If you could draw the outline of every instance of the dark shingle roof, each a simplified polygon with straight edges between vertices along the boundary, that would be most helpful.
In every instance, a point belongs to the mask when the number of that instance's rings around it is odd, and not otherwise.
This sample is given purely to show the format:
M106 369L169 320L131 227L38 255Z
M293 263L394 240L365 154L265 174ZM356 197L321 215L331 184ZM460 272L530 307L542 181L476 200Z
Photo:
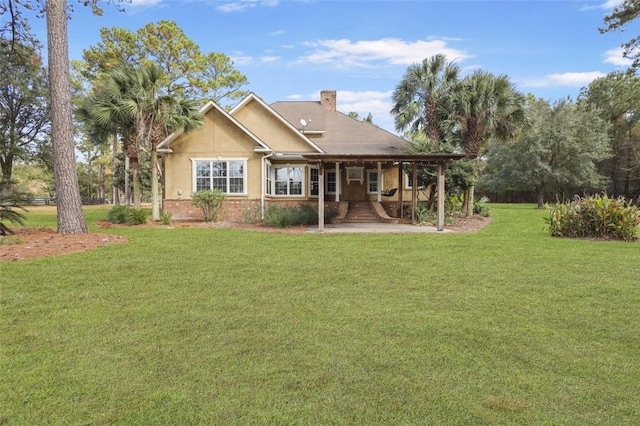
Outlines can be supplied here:
M320 147L326 154L337 155L349 155L360 154L364 155L401 154L406 152L409 143L396 135L365 121L361 121L337 111L329 111L317 101L280 101L270 105L272 109L279 114L296 128L303 130L300 120L304 119L307 123L305 133L311 141Z

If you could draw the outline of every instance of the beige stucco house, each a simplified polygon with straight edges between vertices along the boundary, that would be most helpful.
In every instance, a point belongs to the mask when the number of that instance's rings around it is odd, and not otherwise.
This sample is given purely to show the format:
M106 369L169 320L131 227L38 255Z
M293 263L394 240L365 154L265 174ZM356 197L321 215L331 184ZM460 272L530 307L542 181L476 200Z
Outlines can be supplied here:
M221 213L223 219L240 221L248 211L263 214L273 203L312 204L321 214L330 206L338 211L337 221L397 221L405 205L416 202L415 177L406 177L402 165L428 162L439 164L442 176L440 187L444 190L444 169L447 161L462 157L457 155L409 155L407 141L368 122L355 119L336 110L336 91L321 91L320 101L275 102L269 106L254 94L250 94L229 112L210 100L201 110L204 118L204 127L190 133L174 132L158 146L158 151L163 155L164 173L163 208L177 220L196 220L202 217L201 211L192 205L191 196L197 190L219 188L228 196Z

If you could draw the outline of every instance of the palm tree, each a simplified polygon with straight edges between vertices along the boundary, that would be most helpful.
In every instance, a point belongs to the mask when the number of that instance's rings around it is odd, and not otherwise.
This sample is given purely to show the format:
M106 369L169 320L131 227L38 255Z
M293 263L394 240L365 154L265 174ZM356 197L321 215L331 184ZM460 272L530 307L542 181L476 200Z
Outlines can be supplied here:
M177 94L170 96L163 94L164 72L155 63L146 63L135 68L124 63L110 70L104 83L94 96L86 101L89 115L96 124L104 129L115 130L121 135L126 155L130 158L133 171L134 207L140 209L139 154L141 149L149 149L151 158L152 184L152 220L159 220L158 174L157 151L157 144L174 130L181 129L188 132L202 125L202 119L193 101L185 100Z
M455 96L449 98L451 115L444 125L455 135L455 141L469 157L474 158L481 154L489 139L501 141L507 140L513 137L525 127L527 123L525 112L525 97L517 91L506 75L495 76L480 69L460 81L454 90ZM463 210L468 217L473 213L473 201L474 187L472 184L465 192L465 203Z
M409 129L411 133L425 132L432 150L438 150L439 145L447 139L448 135L442 125L449 114L446 108L448 104L446 100L451 94L452 89L458 80L459 67L446 59L445 55L438 54L408 67L401 81L395 89L392 97L394 105L391 111L395 118L395 126L398 131L404 131Z

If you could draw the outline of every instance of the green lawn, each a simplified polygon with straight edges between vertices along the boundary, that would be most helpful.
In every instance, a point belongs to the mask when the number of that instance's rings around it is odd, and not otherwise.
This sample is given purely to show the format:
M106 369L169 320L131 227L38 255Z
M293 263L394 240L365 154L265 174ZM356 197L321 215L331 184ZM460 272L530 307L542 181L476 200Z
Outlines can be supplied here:
M553 239L544 231L543 212L530 205L492 205L493 223L475 234L340 235L263 233L213 228L122 228L105 231L125 235L130 241L83 253L29 261L0 263L0 424L22 425L51 424L432 424L547 424L604 425L637 424L640 418L640 243ZM56 225L53 215L33 212L28 225ZM87 210L89 224L106 216L106 209Z

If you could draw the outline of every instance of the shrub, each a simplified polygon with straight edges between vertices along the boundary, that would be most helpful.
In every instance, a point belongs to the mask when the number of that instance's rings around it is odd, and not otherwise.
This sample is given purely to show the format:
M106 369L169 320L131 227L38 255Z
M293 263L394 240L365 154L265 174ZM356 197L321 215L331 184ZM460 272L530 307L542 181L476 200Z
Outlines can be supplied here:
M264 223L270 226L285 228L293 226L308 225L318 224L318 212L312 207L306 204L302 204L297 206L286 206L272 205L265 214ZM325 209L325 221L329 218L334 217L338 212L334 209Z
M194 206L198 207L202 210L205 222L217 221L219 212L222 205L226 198L225 194L220 189L214 189L212 190L201 190L194 193L192 197L192 202Z
M490 215L490 210L488 206L486 204L489 200L488 198L484 197L481 198L474 203L473 210L473 214L475 214L479 215L483 217L489 217Z
M640 212L637 207L626 201L623 197L611 198L605 196L577 197L567 203L558 203L553 206L547 206L550 215L546 218L551 236L564 237L587 237L620 239L628 241L637 241L637 233L640 222Z
M160 216L160 222L164 225L169 225L171 224L172 214L166 211L161 211Z
M107 214L107 221L113 223L119 224L136 225L142 224L146 223L147 219L147 214L142 210L138 210L128 207L120 205L115 205L117 206L112 207Z
M261 213L260 204L256 202L248 202L248 201L243 204L242 219L244 223L251 224L259 223L261 220Z
M140 210L132 209L131 209L129 217L129 222L128 220L127 224L132 225L137 225L146 223L147 219L147 215L146 212L141 209Z
M22 206L29 203L29 198L27 194L15 191L12 189L13 185L6 180L0 180L0 236L9 235L14 233L2 221L9 221L10 223L23 225L26 217L23 213L16 211L16 208L26 212L27 210Z
M122 205L116 205L110 209L107 214L107 221L112 223L121 224L126 224L128 217L130 213L130 208Z

